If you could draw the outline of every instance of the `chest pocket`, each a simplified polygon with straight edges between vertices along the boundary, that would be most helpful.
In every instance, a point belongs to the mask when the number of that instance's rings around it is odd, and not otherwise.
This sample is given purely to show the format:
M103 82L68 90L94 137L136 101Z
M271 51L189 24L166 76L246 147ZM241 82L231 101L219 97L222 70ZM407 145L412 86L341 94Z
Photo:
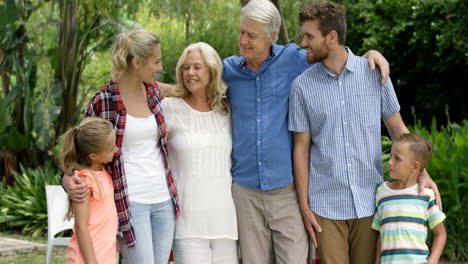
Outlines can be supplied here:
M291 78L289 73L285 72L272 72L270 75L270 81L269 85L271 86L272 96L279 97L288 97L290 93L292 82Z

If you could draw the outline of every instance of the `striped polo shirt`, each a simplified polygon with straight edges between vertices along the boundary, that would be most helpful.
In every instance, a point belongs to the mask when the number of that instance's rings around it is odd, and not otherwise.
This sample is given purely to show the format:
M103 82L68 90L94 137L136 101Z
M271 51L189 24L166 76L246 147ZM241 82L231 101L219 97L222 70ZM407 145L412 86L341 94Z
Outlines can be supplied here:
M391 189L386 182L379 186L376 196L376 201L377 211L373 219L372 228L380 232L381 242L381 263L425 263L429 254L429 249L425 243L427 236L427 225L432 229L445 219L445 215L438 207L435 202L435 197L432 189L425 189L424 195L418 197L418 185L400 190Z

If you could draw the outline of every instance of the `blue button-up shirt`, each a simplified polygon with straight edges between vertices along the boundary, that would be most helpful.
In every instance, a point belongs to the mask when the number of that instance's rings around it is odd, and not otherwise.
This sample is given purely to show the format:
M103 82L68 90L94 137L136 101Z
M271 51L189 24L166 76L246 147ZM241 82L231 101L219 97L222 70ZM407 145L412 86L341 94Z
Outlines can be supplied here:
M311 210L321 216L331 219L339 220L360 218L373 215L375 211L375 193L377 188L383 181L382 172L381 119L385 119L400 111L400 107L390 79L383 86L380 82L380 71L371 72L367 60L356 56L348 48L348 57L345 68L340 76L330 73L322 63L315 64L296 79L293 84L290 99L290 112L289 129L294 132L311 132L310 171L308 191Z
M306 53L293 43L286 46L272 45L271 55L262 65L258 74L246 67L244 58L235 56L230 57L224 60L223 80L229 85L228 94L232 109L233 144L232 161L233 159L232 174L233 180L240 185L253 189L268 190L283 187L293 182L292 165L292 137L288 129L288 100L292 81L306 69L311 66L306 62Z

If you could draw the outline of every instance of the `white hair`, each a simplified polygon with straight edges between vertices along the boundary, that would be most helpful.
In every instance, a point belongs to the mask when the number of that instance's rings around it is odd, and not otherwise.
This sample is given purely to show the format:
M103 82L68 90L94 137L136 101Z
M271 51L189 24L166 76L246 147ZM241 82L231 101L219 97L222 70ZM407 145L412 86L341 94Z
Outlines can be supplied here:
M272 42L275 43L278 39L278 34L280 29L281 23L281 18L280 14L278 10L272 2L268 0L252 0L241 9L241 16L245 16L244 15L253 20L264 24L265 33L269 34L274 31L275 36Z

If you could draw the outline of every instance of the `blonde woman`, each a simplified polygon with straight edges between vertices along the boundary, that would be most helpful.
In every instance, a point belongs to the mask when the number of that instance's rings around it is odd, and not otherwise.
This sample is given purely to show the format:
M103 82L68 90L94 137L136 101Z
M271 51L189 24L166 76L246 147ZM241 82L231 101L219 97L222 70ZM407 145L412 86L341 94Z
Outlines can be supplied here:
M237 224L235 208L231 193L231 133L230 115L225 95L227 87L221 78L222 70L222 62L216 51L208 44L200 42L189 45L183 52L178 62L176 71L177 81L176 87L169 98L165 98L162 104L167 123L169 141L170 163L179 193L179 202L181 209L181 216L177 219L175 237L173 249L175 263L191 264L208 263L238 264L237 247Z
M88 105L84 116L97 116L112 122L116 133L116 144L120 151L106 167L113 177L115 200L119 218L118 241L121 247L125 263L167 263L173 242L175 217L179 212L177 201L177 193L168 164L168 157L166 127L160 104L161 92L154 78L156 72L162 70L160 41L153 33L140 28L118 35L111 50L113 66L112 71L112 80L95 94ZM87 191L87 186L74 176L63 176L63 185L74 201L79 202Z

